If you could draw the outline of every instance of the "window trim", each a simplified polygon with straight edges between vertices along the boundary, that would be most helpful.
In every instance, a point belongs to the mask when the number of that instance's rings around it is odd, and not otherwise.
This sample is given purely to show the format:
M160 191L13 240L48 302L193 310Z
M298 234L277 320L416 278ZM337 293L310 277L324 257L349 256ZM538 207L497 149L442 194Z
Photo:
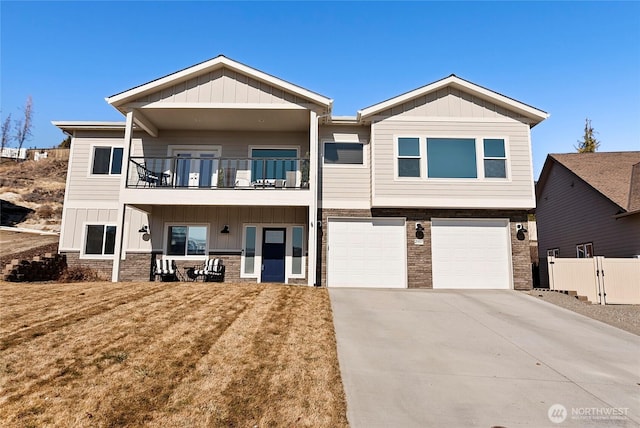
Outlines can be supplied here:
M479 170L479 174L481 168L482 178L483 180L496 181L510 181L510 164L508 139L505 137L483 136L479 138L481 138L482 142L482 161ZM500 160L504 159L505 163L505 177L486 177L485 173L484 162L485 160L489 160L491 159ZM484 153L484 140L502 140L504 145L504 150L505 154L504 158L494 157L487 157Z
M592 258L594 257L593 242L587 242L585 243L577 244L576 247L576 258ZM591 255L587 257L587 247L591 247ZM584 254L584 257L580 257L580 253L581 249Z
M261 258L261 249L259 252L258 245L259 240L261 246L261 238L258 233L259 227L258 225L252 223L242 224L242 233L241 252L240 275L241 278L259 278L259 269L256 268L259 254L260 252L260 260ZM256 229L255 236L254 248L255 252L253 258L254 262L254 266L253 273L245 273L246 259L245 255L246 253L246 247L245 249L247 230L250 226Z
M212 229L210 223L192 222L165 222L164 227L164 232L162 254L166 257L178 260L195 260L204 261L209 257L210 237ZM169 229L172 226L185 226L206 227L207 231L206 234L205 255L168 255Z
M296 150L296 183L300 183L302 176L300 161L301 157L300 155L301 149L299 145L248 145L248 157L250 160L250 173L252 170L253 155L252 153L254 149L277 150ZM250 176L251 181L254 181L254 177Z
M88 226L104 226L102 241L102 251L104 251L106 228L111 226L116 228L116 241L118 238L118 228L116 223L110 222L104 222L88 221L82 223L82 238L79 259L96 260L115 260L115 247L114 250L114 254L86 254L86 242L88 235Z
M394 179L398 181L415 181L424 180L424 176L426 172L424 164L426 161L426 147L423 148L422 140L423 136L409 135L394 135ZM420 175L416 177L403 177L399 176L399 167L398 163L399 159L419 159L420 163ZM399 156L399 139L404 138L418 139L419 152L419 156Z
M305 238L306 234L306 229L304 225L292 225L287 227L287 232L291 238L286 250L286 258L290 260L288 264L286 259L285 265L291 265L287 267L288 273L289 274L288 278L293 279L301 279L305 278L306 266L306 242ZM302 229L302 244L301 269L301 273L297 274L293 273L293 229L298 228Z
M425 180L460 182L476 182L482 180L484 177L483 163L481 169L478 163L478 159L480 159L483 154L483 148L480 148L478 144L478 137L470 136L426 136L424 139L425 163ZM476 177L429 177L428 158L429 158L428 141L430 138L435 139L469 140L474 140L474 145L476 161Z
M88 178L120 177L124 172L125 174L126 163L128 160L125 155L124 146L120 144L101 144L97 143L90 146L90 151L91 161L89 162L87 176ZM93 170L95 159L95 153L97 148L109 148L110 150L108 173L106 174L94 174ZM118 174L113 174L111 173L113 162L113 153L116 148L122 149L123 152L121 166L121 172Z
M472 135L440 134L423 133L405 134L396 134L393 136L394 164L394 181L413 181L459 183L460 184L485 182L489 183L508 183L512 182L511 169L510 146L509 136L504 135L486 134L481 133ZM427 138L452 139L475 139L477 178L432 178L428 176L428 159ZM398 172L398 138L418 138L420 143L421 173L420 177L399 177ZM484 139L500 139L504 141L505 148L506 178L485 177L484 162Z
M559 248L553 248L547 250L547 258L552 257L559 257L560 253L560 252Z
M263 237L263 230L266 228L282 228L286 229L285 236L285 283L289 283L290 279L306 279L308 250L307 248L308 242L308 234L307 229L304 224L293 223L242 223L242 242L240 272L240 278L248 278L255 279L259 284L261 277L262 255ZM254 274L245 274L245 253L246 227L256 227L256 234L254 264ZM292 232L294 227L299 227L303 229L302 266L302 274L293 274L293 236Z
M359 169L368 168L368 154L367 143L362 141L354 142L356 141L337 141L334 139L321 139L322 155L322 164L323 168L355 168ZM345 164L329 163L325 163L325 154L326 150L325 148L327 143L352 144L358 144L362 145L362 150L363 160L362 164Z

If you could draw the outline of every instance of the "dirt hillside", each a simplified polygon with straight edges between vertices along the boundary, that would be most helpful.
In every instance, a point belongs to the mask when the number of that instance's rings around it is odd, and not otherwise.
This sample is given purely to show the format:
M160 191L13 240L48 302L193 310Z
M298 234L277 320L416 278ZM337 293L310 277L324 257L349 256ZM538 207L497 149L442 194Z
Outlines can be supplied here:
M59 159L43 159L38 161L30 160L22 162L4 161L0 164L0 188L1 214L1 225L59 232L60 227L68 161Z

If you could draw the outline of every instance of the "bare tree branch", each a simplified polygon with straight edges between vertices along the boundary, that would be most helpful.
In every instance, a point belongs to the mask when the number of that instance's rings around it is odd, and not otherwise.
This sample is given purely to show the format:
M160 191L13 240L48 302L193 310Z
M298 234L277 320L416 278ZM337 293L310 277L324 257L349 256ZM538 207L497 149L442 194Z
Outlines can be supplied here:
M12 138L10 134L11 128L11 114L9 114L2 123L1 128L1 140L0 153L6 147L8 146Z
M33 122L32 124L33 114L33 106L32 97L28 95L23 112L23 119L20 119L15 122L15 133L16 131L15 139L17 143L17 147L16 162L18 159L20 150L25 142L32 134L32 130Z

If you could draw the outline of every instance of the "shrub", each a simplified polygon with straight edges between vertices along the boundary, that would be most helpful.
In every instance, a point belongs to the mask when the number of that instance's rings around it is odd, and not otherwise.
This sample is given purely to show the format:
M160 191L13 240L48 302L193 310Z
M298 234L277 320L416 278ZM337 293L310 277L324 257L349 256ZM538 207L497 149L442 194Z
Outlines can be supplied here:
M95 270L91 268L84 266L75 266L66 268L57 281L65 283L70 282L85 282L98 281L102 280L100 274Z
M40 206L36 211L39 218L42 219L47 219L52 218L55 212L54 209L51 205L47 204L43 204L45 205Z

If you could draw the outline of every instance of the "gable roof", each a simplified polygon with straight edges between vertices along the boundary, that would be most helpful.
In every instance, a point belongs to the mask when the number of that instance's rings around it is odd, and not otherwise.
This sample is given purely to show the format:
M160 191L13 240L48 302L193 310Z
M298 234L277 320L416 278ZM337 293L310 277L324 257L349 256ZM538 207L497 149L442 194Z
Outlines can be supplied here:
M177 84L221 68L227 68L273 86L324 107L330 112L333 103L332 99L326 97L263 72L243 64L221 55L214 58L167 75L106 98L107 102L117 108L120 106L143 96Z
M570 153L564 154L549 154L543 167L537 187L541 190L537 192L539 196L545 184L552 164L558 164L565 168L605 197L617 205L623 210L629 212L639 209L636 199L640 197L636 188L640 180L640 151L623 152Z
M548 113L516 100L493 91L451 74L450 76L444 78L424 86L376 104L365 108L358 111L358 120L364 120L384 111L422 96L449 86L462 90L480 98L488 100L495 104L516 112L529 119L532 127L549 117Z

